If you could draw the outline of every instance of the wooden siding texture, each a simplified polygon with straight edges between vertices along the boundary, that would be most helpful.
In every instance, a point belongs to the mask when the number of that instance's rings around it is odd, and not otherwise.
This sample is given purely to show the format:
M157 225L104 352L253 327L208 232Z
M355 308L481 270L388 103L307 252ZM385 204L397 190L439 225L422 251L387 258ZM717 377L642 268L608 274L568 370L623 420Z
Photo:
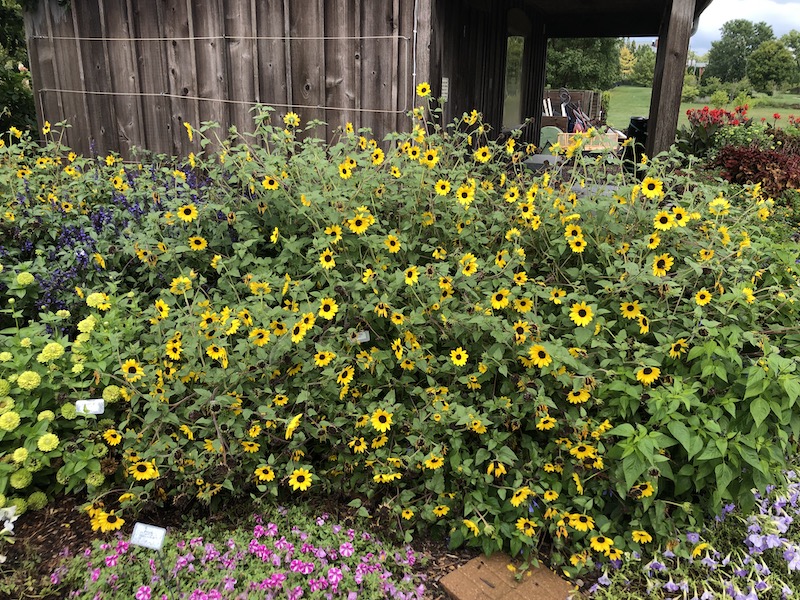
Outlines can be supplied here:
M414 87L427 73L427 45L414 53L415 17L429 19L431 0L227 0L79 0L67 11L54 0L41 0L36 12L26 14L26 25L39 120L70 122L64 142L82 153L116 151L128 158L136 147L171 155L182 155L197 147L189 145L183 123L219 122L224 133L231 127L243 132L253 130L251 108L257 103L273 106L280 116L292 109L306 122L311 119L325 120L327 128L314 134L329 137L348 121L359 127L371 127L378 138L396 129L408 129L407 112L414 106ZM419 69L415 70L414 57L419 56Z

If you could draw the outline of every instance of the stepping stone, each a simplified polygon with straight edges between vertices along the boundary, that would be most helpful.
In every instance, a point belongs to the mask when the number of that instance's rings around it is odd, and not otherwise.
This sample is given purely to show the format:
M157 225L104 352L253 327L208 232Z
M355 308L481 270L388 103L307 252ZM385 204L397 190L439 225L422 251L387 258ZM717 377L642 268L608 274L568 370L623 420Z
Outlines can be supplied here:
M506 554L496 553L489 557L479 556L442 578L440 582L453 600L568 600L574 591L574 586L561 578L549 569L542 567L530 569L519 582L515 578L515 573L507 567L515 562Z

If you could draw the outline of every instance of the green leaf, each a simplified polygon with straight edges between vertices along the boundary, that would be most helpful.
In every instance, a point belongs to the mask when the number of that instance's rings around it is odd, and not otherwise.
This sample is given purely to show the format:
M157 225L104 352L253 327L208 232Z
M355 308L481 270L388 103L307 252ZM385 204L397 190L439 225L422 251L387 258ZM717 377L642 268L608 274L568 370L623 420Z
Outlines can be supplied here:
M770 412L770 407L768 402L762 398L757 398L750 403L750 412L754 420L756 428L766 419Z
M718 464L714 470L716 478L716 492L722 496L733 478L733 471L725 464Z
M613 428L607 432L608 435L628 438L634 435L636 431L632 425L628 423L625 423L620 425Z
M691 431L681 422L677 421L672 421L667 426L668 430L685 449L690 460L703 449L703 442L697 435L693 435Z
M800 393L800 384L797 377L792 375L793 376L786 376L782 381L784 389L789 399L789 406L793 407Z

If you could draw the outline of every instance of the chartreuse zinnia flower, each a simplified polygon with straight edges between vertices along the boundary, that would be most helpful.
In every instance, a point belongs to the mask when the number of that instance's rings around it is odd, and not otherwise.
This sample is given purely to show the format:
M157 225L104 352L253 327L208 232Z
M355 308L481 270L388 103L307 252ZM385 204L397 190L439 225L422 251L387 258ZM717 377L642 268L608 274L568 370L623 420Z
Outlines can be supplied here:
M17 381L17 385L21 388L29 391L35 389L40 385L41 381L41 376L37 373L33 371L25 371L20 374Z
M58 436L52 433L46 433L40 437L37 442L37 447L43 452L48 452L56 449L59 444L59 440Z
M14 411L8 411L1 415L0 416L0 429L7 431L12 431L16 429L19 425L21 421L20 415Z

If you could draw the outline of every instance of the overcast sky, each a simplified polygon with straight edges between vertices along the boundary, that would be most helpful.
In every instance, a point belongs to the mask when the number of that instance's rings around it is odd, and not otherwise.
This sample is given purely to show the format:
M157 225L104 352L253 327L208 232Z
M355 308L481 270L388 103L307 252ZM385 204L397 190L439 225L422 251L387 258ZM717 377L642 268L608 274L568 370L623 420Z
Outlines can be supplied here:
M778 38L793 29L800 31L800 0L712 0L711 4L701 15L697 33L690 39L690 49L699 54L705 54L710 48L712 42L720 39L720 29L725 22L736 19L745 19L754 22L764 21L773 28L774 35Z

